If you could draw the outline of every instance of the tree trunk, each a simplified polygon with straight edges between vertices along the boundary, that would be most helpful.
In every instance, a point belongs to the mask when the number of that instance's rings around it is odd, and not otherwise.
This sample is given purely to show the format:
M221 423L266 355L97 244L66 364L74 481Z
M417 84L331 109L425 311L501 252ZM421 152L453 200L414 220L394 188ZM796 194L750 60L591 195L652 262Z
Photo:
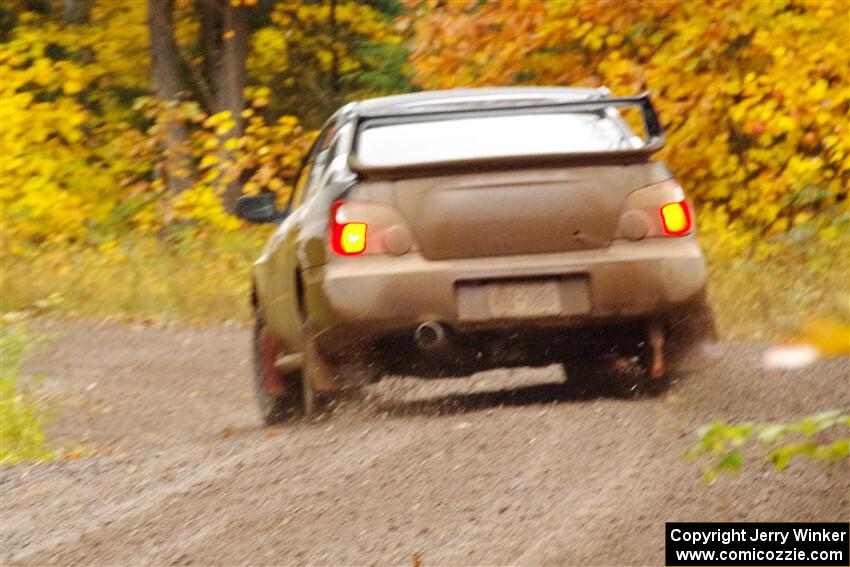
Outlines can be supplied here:
M148 23L150 38L152 80L156 97L166 105L159 119L164 132L163 148L165 156L163 164L167 186L171 192L178 193L192 187L193 181L191 157L187 146L188 140L187 130L177 111L176 106L181 88L179 56L174 35L173 16L174 0L148 0Z
M90 0L63 0L63 15L65 23L70 24L84 24L89 22L91 4Z
M249 45L249 37L246 8L239 6L233 6L231 0L198 0L196 6L200 16L205 75L208 83L213 86L214 92L213 96L215 107L211 110L216 113L227 111L235 124L234 128L220 136L220 157L223 163L232 164L235 160L234 151L225 147L228 141L241 135L243 130L241 113L244 109L244 90L246 78L246 61ZM229 212L235 211L236 202L242 193L240 179L225 175L221 180L222 203Z

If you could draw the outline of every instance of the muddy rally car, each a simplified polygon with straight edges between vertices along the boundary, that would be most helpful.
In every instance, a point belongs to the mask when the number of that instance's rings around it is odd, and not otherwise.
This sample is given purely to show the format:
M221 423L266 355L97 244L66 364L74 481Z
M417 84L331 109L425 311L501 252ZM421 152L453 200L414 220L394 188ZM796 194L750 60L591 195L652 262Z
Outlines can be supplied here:
M425 376L463 375L494 367L564 364L567 385L622 381L629 388L656 389L714 333L713 319L705 298L706 265L696 237L693 211L681 186L664 164L650 158L664 144L664 134L648 96L614 97L606 90L567 88L497 88L418 93L367 100L344 106L328 120L302 166L288 204L280 211L272 194L242 197L237 213L247 221L279 224L252 270L252 304L255 311L255 385L262 417L268 424L299 413L313 413L321 399L390 374Z

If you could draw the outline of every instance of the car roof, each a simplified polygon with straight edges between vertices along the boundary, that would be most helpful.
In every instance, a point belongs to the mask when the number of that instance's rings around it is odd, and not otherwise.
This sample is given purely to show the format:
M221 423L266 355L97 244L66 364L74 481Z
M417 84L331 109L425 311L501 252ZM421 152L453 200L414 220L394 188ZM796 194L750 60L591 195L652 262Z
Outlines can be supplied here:
M609 95L609 91L605 89L566 87L492 87L488 88L469 88L421 92L368 99L346 105L340 112L363 117L373 117L411 115L426 112L437 112L451 110L474 110L478 108L509 108L513 106L529 106L537 104L553 104L598 98Z

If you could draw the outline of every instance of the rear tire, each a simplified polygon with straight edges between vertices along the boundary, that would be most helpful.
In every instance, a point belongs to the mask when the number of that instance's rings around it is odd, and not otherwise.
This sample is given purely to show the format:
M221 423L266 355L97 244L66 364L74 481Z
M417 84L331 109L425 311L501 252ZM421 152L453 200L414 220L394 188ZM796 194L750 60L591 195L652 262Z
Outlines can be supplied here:
M255 321L253 337L254 367L253 381L259 411L261 418L266 425L272 425L299 417L302 413L304 393L302 377L300 372L294 372L286 375L274 368L269 366L280 353L270 349L268 331L263 313L258 309L255 313ZM275 374L277 379L283 384L286 392L281 395L276 395L269 392L266 383L267 373Z

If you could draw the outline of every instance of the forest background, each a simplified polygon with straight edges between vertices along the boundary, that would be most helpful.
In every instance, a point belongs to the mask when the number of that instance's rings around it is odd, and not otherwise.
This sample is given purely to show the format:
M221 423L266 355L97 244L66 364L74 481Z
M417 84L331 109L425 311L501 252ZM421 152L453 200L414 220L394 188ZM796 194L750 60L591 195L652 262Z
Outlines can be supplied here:
M850 10L844 1L641 1L637 0L473 1L80 0L5 0L0 7L0 156L3 313L50 311L58 315L162 319L202 322L249 319L247 271L270 228L248 226L230 214L239 195L273 190L284 203L301 159L324 120L345 101L416 90L501 85L606 86L619 96L650 90L669 138L659 158L667 162L697 204L701 240L709 257L712 299L724 338L760 339L820 333L823 326L844 328L850 317L848 187L850 183ZM830 333L826 342L847 341L847 336Z

